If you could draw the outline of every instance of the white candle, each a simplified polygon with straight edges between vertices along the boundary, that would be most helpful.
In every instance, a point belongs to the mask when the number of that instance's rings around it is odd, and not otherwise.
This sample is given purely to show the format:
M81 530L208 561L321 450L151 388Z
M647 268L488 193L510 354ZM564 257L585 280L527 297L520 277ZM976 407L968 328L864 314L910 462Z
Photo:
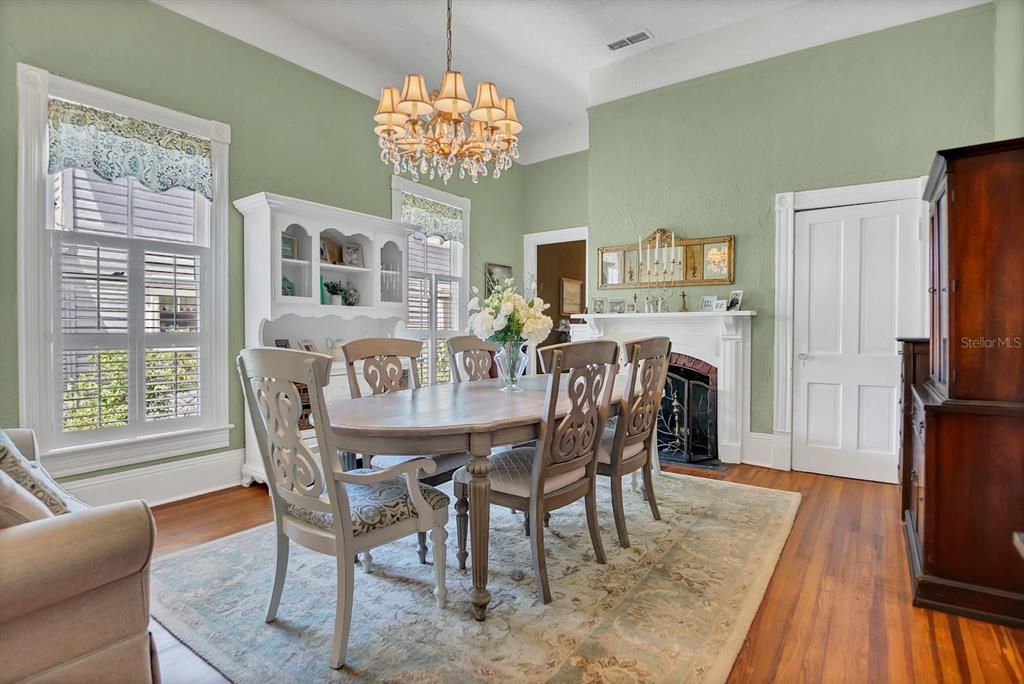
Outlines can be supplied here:
M642 265L643 261L642 245L642 241L640 237L638 237L638 257L640 265Z
M660 241L660 233L656 233L655 258L656 262L660 260L661 256Z
M648 271L650 268L650 246L648 243L647 248L647 252L646 261L648 265Z

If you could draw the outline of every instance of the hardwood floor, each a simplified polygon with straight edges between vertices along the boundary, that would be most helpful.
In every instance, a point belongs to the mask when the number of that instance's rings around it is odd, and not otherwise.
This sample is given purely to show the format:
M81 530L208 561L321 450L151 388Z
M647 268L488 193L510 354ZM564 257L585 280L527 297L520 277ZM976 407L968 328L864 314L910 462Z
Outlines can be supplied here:
M928 682L944 683L965 682L1024 683L1024 631L912 607L910 600L909 574L898 515L898 490L896 486L738 465L722 473L686 468L679 472L765 487L802 492L803 498L795 523L758 613L732 671L729 681L738 684L769 682L877 683ZM265 487L238 487L155 508L158 556L271 521L270 506ZM223 682L223 678L165 631L155 626L165 684Z

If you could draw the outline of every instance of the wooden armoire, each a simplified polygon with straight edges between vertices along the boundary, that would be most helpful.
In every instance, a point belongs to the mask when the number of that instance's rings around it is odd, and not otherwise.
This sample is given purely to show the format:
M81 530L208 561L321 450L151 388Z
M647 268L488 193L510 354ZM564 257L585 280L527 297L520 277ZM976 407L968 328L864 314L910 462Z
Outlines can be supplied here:
M1024 138L940 151L935 159L923 198L930 203L931 237L930 271L931 317L930 361L927 379L909 387L910 454L903 453L906 466L901 470L905 529L915 604L1017 626L1024 626L1024 561L1014 548L1013 531L1024 530L1024 142Z

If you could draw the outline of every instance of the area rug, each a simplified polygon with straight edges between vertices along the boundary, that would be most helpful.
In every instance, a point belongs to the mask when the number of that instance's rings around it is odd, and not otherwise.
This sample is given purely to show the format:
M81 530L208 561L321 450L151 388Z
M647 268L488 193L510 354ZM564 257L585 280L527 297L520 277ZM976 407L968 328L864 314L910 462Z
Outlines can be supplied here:
M353 619L346 666L337 672L327 666L335 611L335 559L293 545L277 622L263 622L274 566L273 527L266 525L153 561L152 610L154 617L196 653L236 683L377 682L723 682L727 677L757 610L791 528L801 495L689 476L662 476L655 480L662 521L654 521L642 496L626 487L626 514L632 547L623 550L616 541L607 480L599 478L600 525L608 558L606 566L595 563L581 503L553 512L545 538L553 602L544 606L535 595L529 543L523 532L522 515L492 507L489 589L493 596L486 622L472 620L467 592L472 578L457 570L453 511L448 544L448 607L439 611L433 599L433 567L419 564L414 537L374 550L372 575L357 568Z

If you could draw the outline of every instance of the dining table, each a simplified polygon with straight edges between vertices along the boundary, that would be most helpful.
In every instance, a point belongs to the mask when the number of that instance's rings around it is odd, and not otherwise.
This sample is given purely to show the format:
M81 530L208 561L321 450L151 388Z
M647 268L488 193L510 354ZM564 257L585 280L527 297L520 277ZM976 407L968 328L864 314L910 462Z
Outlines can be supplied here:
M545 375L528 375L519 380L520 391L502 391L502 381L497 379L438 384L365 397L328 400L326 406L332 429L340 448L354 453L409 455L468 453L468 488L472 585L470 596L474 618L481 621L485 619L490 597L488 589L488 554L489 548L491 451L496 447L521 444L538 438L545 407L549 377ZM621 372L614 381L609 416L617 414L627 376ZM562 418L571 408L563 383L555 415Z

